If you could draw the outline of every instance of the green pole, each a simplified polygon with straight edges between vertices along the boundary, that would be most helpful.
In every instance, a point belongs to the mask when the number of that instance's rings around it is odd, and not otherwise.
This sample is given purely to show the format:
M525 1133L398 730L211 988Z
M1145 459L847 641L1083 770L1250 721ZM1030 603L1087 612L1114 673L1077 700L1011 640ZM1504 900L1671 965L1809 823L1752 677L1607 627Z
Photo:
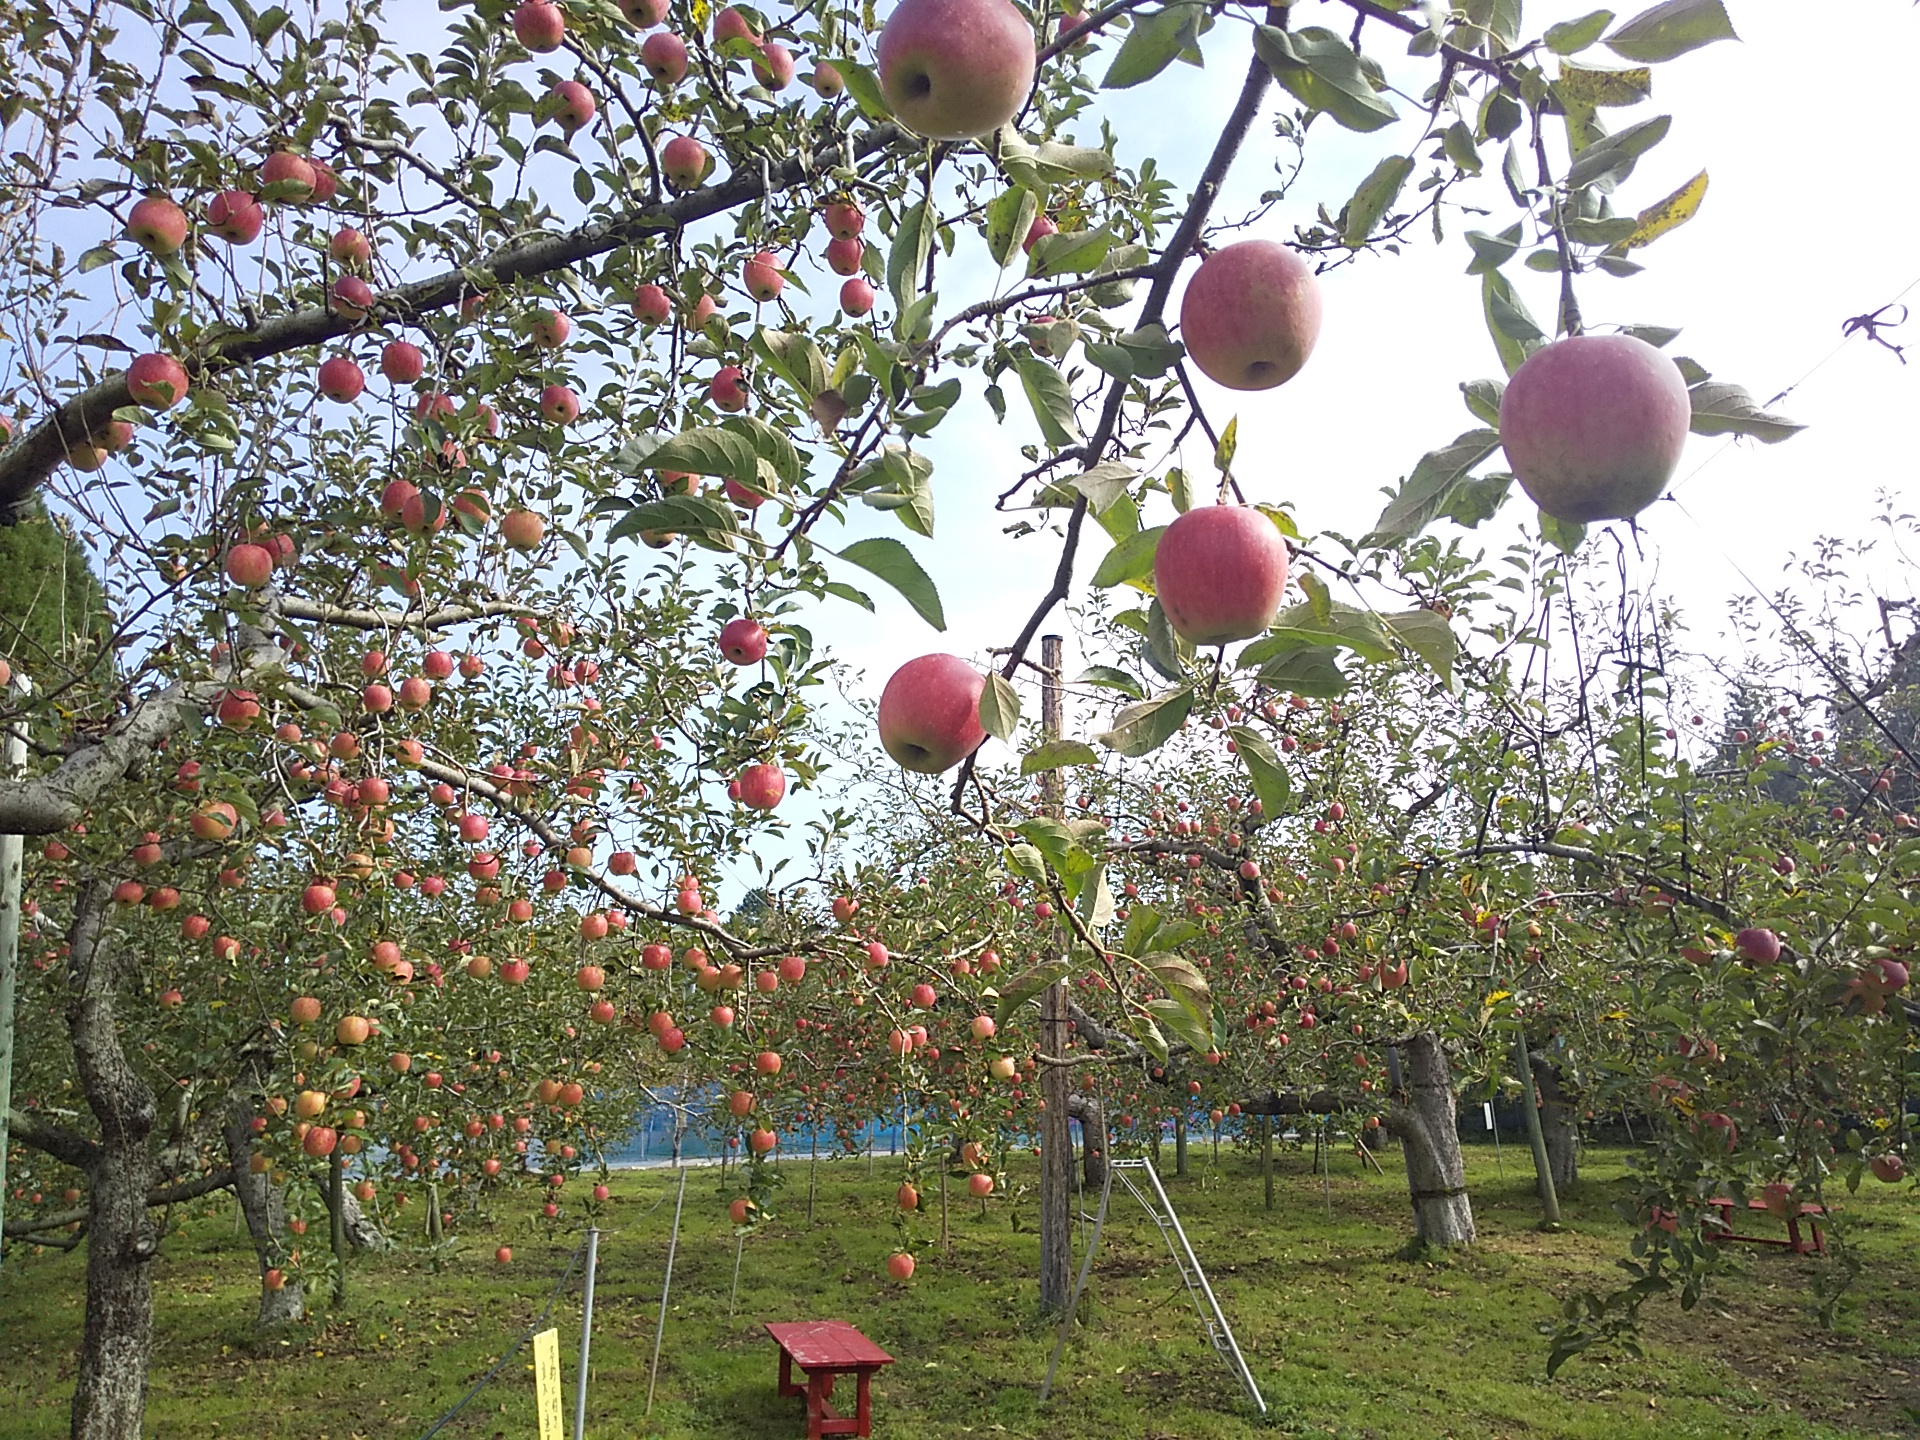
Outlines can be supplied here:
M1557 1226L1561 1219L1559 1206L1538 1109L1529 1053L1525 1035L1521 1032L1515 1036L1515 1058L1522 1086L1522 1106L1537 1176L1537 1191L1543 1206L1545 1226Z
M23 836L0 834L0 1226L3 1226L8 1179L7 1172L15 1011L15 986L21 911ZM8 727L0 760L0 769L6 781L17 781L25 773L26 737L24 722ZM31 693L31 686L24 676L15 676L6 693L8 699L24 701Z

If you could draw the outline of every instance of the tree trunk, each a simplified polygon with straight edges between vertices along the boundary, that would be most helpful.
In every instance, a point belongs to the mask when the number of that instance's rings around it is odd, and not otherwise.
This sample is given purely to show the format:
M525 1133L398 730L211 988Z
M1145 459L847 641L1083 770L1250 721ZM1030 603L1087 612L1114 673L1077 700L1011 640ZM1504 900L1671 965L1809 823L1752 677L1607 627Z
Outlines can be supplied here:
M1547 1056L1539 1052L1529 1052L1529 1058L1533 1079L1540 1096L1540 1117L1552 1178L1557 1189L1563 1193L1577 1181L1577 1120L1573 1104L1562 1088L1560 1069Z
M1384 1125L1403 1142L1417 1239L1429 1244L1446 1247L1471 1244L1476 1235L1457 1130L1456 1099L1445 1054L1436 1036L1421 1033L1397 1048L1404 1052L1406 1067L1405 1085L1396 1083Z
M1177 1178L1186 1178L1188 1174L1187 1151L1187 1123L1185 1113L1181 1112L1175 1115L1175 1152L1176 1160L1175 1173Z
M252 1097L236 1088L229 1102L224 1134L239 1205L255 1250L262 1283L255 1328L266 1329L302 1319L305 1313L303 1288L297 1279L289 1278L282 1289L269 1289L264 1281L269 1270L286 1268L284 1191L265 1175L250 1171Z
M152 1345L152 1294L149 1265L159 1241L148 1216L148 1195L155 1177L150 1142L156 1119L156 1099L121 1049L114 1018L114 999L130 967L123 950L107 931L110 884L94 879L80 895L70 936L68 1026L83 1093L100 1126L100 1145L89 1175L89 1224L86 1313L71 1411L72 1440L140 1440Z
M1097 1098L1084 1094L1073 1094L1068 1101L1069 1117L1080 1121L1082 1132L1082 1180L1085 1189L1098 1189L1104 1186L1106 1178L1108 1138L1103 1105Z

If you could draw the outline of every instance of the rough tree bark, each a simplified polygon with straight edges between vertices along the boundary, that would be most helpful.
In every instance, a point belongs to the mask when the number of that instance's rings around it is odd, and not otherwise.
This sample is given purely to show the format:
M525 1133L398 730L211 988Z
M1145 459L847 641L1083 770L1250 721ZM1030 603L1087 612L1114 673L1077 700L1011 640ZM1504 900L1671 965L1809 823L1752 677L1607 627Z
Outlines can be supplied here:
M70 936L68 1027L84 1095L100 1126L100 1140L89 1173L89 1224L86 1315L71 1412L72 1440L140 1440L152 1343L151 1262L159 1240L147 1209L155 1172L150 1143L156 1120L156 1098L123 1051L114 1021L114 1000L133 969L129 957L108 928L111 883L94 879L80 895Z
M1418 1240L1445 1248L1472 1244L1476 1234L1456 1124L1456 1098L1445 1053L1436 1036L1419 1033L1397 1047L1404 1059L1404 1077L1396 1082L1384 1127L1402 1141Z
M1573 1102L1563 1089L1560 1069L1546 1054L1530 1050L1529 1062L1540 1099L1540 1117L1552 1178L1557 1190L1563 1193L1577 1181L1577 1120Z
M237 1087L229 1098L223 1133L234 1178L234 1187L255 1251L263 1282L255 1328L266 1329L302 1319L305 1313L303 1285L290 1277L281 1290L268 1289L263 1281L268 1270L286 1267L285 1212L283 1191L266 1175L250 1170L251 1142L250 1122L255 1109L250 1094Z
M1105 1184L1107 1165L1108 1136L1103 1107L1099 1099L1083 1094L1073 1094L1068 1101L1068 1117L1080 1121L1082 1132L1082 1186L1088 1190L1098 1189Z

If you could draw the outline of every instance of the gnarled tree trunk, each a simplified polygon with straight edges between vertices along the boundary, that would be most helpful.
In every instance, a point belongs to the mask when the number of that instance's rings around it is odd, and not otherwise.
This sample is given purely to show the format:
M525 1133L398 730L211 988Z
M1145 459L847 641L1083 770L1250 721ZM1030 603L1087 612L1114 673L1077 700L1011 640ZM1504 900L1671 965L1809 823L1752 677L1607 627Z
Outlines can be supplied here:
M1539 1093L1540 1119L1552 1177L1556 1189L1563 1193L1577 1181L1577 1121L1573 1103L1562 1088L1561 1072L1547 1055L1530 1050L1529 1059L1533 1079Z
M100 1141L90 1171L86 1315L71 1412L73 1440L140 1440L152 1345L152 1294L149 1266L159 1239L148 1215L148 1198L155 1174L150 1142L156 1119L156 1099L122 1050L115 1024L114 1001L131 968L125 950L107 930L110 884L95 879L80 896L70 937L68 1024L82 1090L100 1126Z
M223 1133L234 1178L234 1189L256 1253L262 1286L255 1327L265 1329L303 1319L305 1312L303 1287L297 1279L287 1279L282 1289L269 1289L265 1282L269 1270L285 1270L287 1252L283 1190L266 1175L250 1170L252 1105L249 1097L237 1088L230 1099Z
M1457 1131L1455 1094L1443 1048L1435 1035L1420 1033L1388 1052L1394 1075L1392 1102L1384 1121L1385 1128L1402 1141L1418 1240L1438 1246L1460 1246L1472 1243L1476 1234Z
M1080 1121L1082 1133L1082 1183L1085 1189L1098 1189L1106 1183L1108 1136L1102 1103L1091 1095L1073 1094L1068 1099L1068 1117Z

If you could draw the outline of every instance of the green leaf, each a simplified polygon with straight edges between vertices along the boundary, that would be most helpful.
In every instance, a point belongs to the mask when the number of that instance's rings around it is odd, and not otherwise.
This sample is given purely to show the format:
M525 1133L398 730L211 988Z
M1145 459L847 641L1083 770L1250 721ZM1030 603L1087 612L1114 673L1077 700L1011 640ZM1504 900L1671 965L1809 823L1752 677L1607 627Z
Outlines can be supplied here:
M1292 33L1262 23L1255 28L1255 51L1279 83L1310 109L1326 112L1345 128L1369 133L1394 122L1398 117L1393 107L1377 93L1355 51L1342 37L1327 28L1307 27Z
M1113 233L1104 227L1091 231L1059 232L1042 237L1031 250L1027 274L1029 278L1084 273L1097 269L1114 244Z
M1125 583L1147 591L1151 589L1149 582L1152 573L1154 553L1160 537L1167 527L1159 526L1137 532L1114 546L1095 571L1091 584L1096 588L1106 588Z
M1064 957L1034 966L1015 977L1001 990L996 1012L996 1025L1002 1027L1010 1023L1022 1006L1065 977L1072 968L1070 959Z
M1203 12L1201 6L1181 3L1137 18L1101 82L1101 88L1109 90L1131 88L1155 77L1196 41L1198 20Z
M809 401L820 392L829 388L829 372L823 352L810 336L761 327L754 334L752 346L781 377L785 379Z
M1114 167L1113 157L1102 148L1072 145L1054 141L1044 141L1033 153L1033 159L1050 181L1101 179L1111 173Z
M1134 375L1155 379L1165 373L1185 355L1184 346L1170 339L1163 325L1155 323L1119 337L1117 342L1132 358Z
M1092 666L1081 673L1072 683L1093 685L1116 690L1132 698L1144 700L1147 692L1134 677L1116 668L1107 666Z
M930 479L933 463L930 457L897 445L886 445L880 454L859 468L846 487L872 508L895 511L901 521L910 531L929 538L933 536L934 508Z
M1458 641L1446 617L1432 610L1415 609L1379 615L1380 622L1393 637L1432 668L1446 685L1451 686L1454 661L1458 652Z
M1134 1015L1131 1019L1136 1038L1143 1049L1155 1060L1163 1062L1169 1058L1170 1050L1167 1040L1150 1015Z
M870 119L881 120L891 118L891 112L876 74L870 67L849 58L836 58L830 62L843 76L847 89L863 113Z
M1364 247L1374 227L1395 201L1415 166L1414 160L1407 156L1389 156L1379 162L1349 200L1342 216L1342 242L1347 248L1356 250Z
M931 249L937 224L928 221L925 201L915 204L903 215L889 252L886 271L888 288L900 310L905 310L918 292L921 276Z
M1092 929L1100 929L1110 923L1114 917L1116 906L1106 875L1106 867L1103 862L1081 883L1075 901L1075 910L1085 925Z
M1044 857L1034 845L1022 843L1009 846L1008 856L1009 862L1016 870L1037 882L1044 882L1048 876Z
M1490 379L1480 379L1474 381L1462 382L1460 386L1466 406L1474 416L1498 429L1500 406L1506 382Z
M1090 507L1096 517L1102 514L1120 498L1128 493L1130 487L1139 477L1137 472L1121 462L1107 461L1073 478L1070 482L1077 491L1086 496Z
M1497 430L1483 429L1463 433L1447 446L1424 455L1385 509L1362 544L1373 546L1393 545L1418 535L1443 512L1449 492L1471 471L1499 449L1500 441Z
M1164 677L1177 682L1185 677L1185 663L1195 654L1193 645L1173 631L1161 602L1156 598L1149 604L1146 653L1150 664Z
M653 469L732 478L750 484L757 476L758 453L751 438L733 431L716 427L700 427L669 438L653 449L645 458L646 465Z
M1475 144L1473 134L1464 121L1457 121L1442 133L1443 149L1449 160L1465 175L1476 176L1482 173L1483 164Z
M1580 523L1564 521L1541 510L1537 516L1542 537L1563 553L1570 556L1576 553L1586 537L1586 526Z
M1539 343L1520 339L1509 332L1513 329L1529 330L1538 335L1544 335L1505 276L1497 272L1488 272L1482 276L1482 299L1489 332L1504 367L1511 376Z
M1237 450L1237 414L1230 419L1220 434L1214 456L1214 466L1224 474L1230 473Z
M889 537L873 537L857 541L838 552L839 557L875 575L895 588L921 617L939 632L945 629L944 615L937 588L903 543Z
M1769 444L1778 443L1805 429L1805 425L1779 414L1763 410L1742 386L1717 382L1705 382L1691 387L1692 415L1690 427L1693 433L1703 435L1735 434L1748 436Z
M1517 222L1498 235L1489 235L1483 232L1470 230L1465 233L1465 238L1474 252L1474 258L1467 268L1467 274L1485 274L1496 271L1516 254L1522 241L1522 226Z
M1183 686L1147 701L1126 707L1117 714L1111 729L1094 737L1102 744L1129 758L1137 758L1156 749L1177 732L1191 710L1193 695L1191 689Z
M1709 185L1708 173L1703 170L1670 195L1639 213L1631 231L1619 244L1623 251L1650 244L1654 240L1685 223L1697 213L1703 201Z
M1064 448L1081 438L1068 384L1056 367L1035 354L1026 353L1017 357L1015 363L1025 393L1047 444L1054 449Z
M1565 106L1590 110L1636 105L1651 97L1653 73L1647 67L1623 68L1592 66L1569 61L1562 64L1559 78L1553 82L1552 89Z
M113 263L117 257L116 249L110 244L102 244L86 250L80 257L77 263L78 273L85 274Z
M980 724L991 735L1004 742L1010 741L1018 725L1021 708L1018 696L1010 682L996 671L989 671L977 707Z
M1638 158L1663 140L1671 128L1671 116L1656 116L1596 141L1585 149L1573 160L1566 182L1571 191L1595 186L1603 191L1611 190L1630 175Z
M648 532L670 532L710 543L710 548L730 549L739 529L732 507L719 501L696 495L678 495L641 503L628 510L609 532L608 539L622 539Z
M987 204L987 249L997 265L1004 268L1025 238L1039 212L1039 200L1033 191L1022 186L1013 186Z
M1175 998L1148 1000L1145 1007L1158 1026L1162 1026L1176 1038L1195 1052L1204 1054L1212 1049L1212 1043L1209 1027L1199 1021L1190 1009ZM1164 1059L1170 1050L1162 1041L1160 1058Z
M1162 923L1162 916L1156 908L1148 904L1137 904L1132 906L1121 946L1122 953L1135 957L1145 955L1149 940Z
M1059 739L1043 743L1025 754L1022 759L1020 773L1024 776L1047 772L1070 766L1099 764L1099 755L1083 741Z
M1348 681L1338 665L1337 651L1331 647L1315 647L1298 651L1276 659L1261 669L1257 677L1261 683L1309 697L1332 698L1343 694L1348 687Z
M1606 39L1607 46L1625 59L1644 64L1661 63L1716 41L1739 38L1721 0L1666 0L1632 19Z
M1600 10L1576 20L1559 23L1548 27L1543 37L1548 48L1558 55L1572 55L1596 42L1615 16L1612 11Z
M1291 797L1291 778L1271 743L1258 732L1245 725L1229 726L1229 734L1235 742L1239 757L1248 770L1256 795L1261 802L1264 815L1271 821L1284 814Z

